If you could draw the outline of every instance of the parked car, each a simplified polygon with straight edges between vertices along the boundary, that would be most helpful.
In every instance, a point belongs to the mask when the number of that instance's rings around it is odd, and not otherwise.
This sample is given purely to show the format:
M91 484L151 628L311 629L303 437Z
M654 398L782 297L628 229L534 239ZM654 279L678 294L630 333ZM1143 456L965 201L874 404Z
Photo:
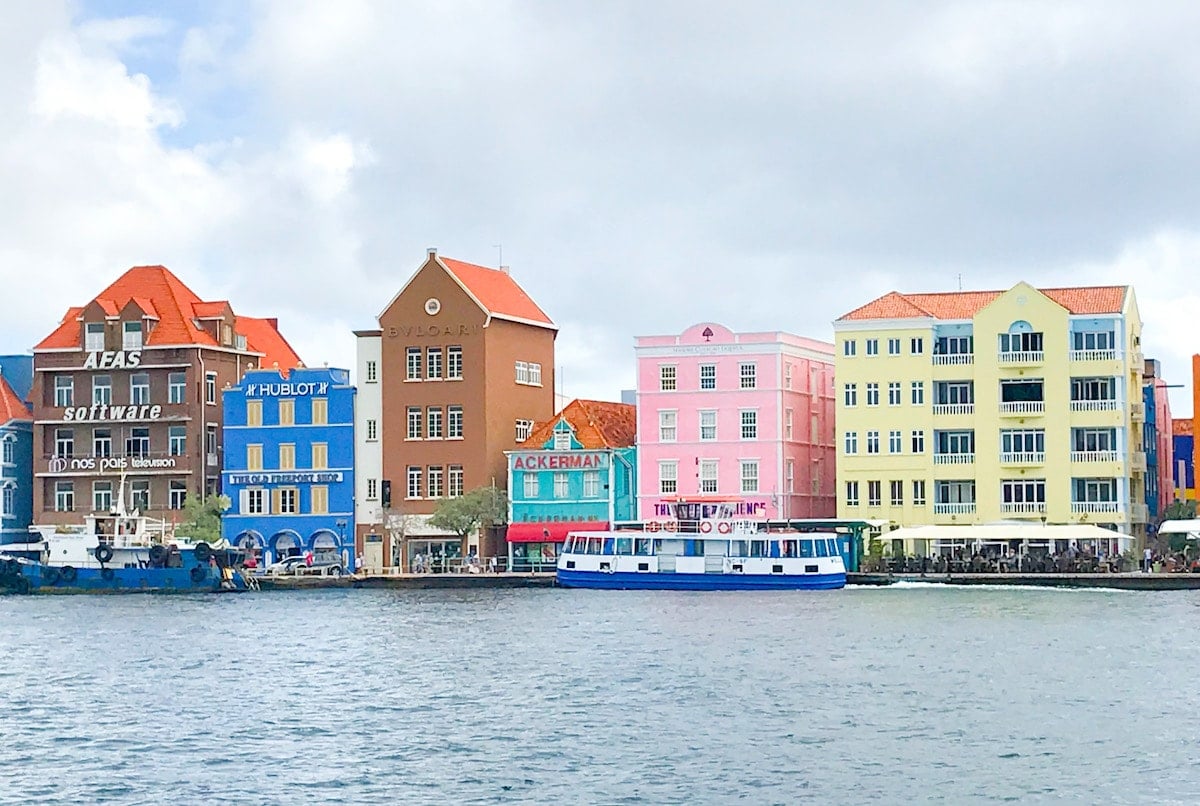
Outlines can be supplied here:
M314 558L313 563L309 566L304 555L295 555L283 559L266 567L263 572L269 575L320 575L339 576L344 572L340 562L334 557L327 558L323 557Z

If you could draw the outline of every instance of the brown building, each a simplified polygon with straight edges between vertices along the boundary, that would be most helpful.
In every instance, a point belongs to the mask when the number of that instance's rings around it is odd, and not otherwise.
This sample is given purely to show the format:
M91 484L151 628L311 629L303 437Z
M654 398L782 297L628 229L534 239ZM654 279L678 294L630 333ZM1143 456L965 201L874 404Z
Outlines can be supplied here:
M86 513L110 511L123 493L125 504L164 520L174 520L187 494L218 492L221 468L222 388L237 381L248 368L298 365L299 359L278 330L276 320L237 316L228 301L203 301L162 265L131 268L86 305L69 309L61 324L34 349L34 521L40 524L79 524Z
M379 349L377 382L372 386L370 366L360 384L360 405L370 412L376 394L380 411L379 442L369 445L370 424L359 441L367 509L371 509L371 450L378 456L381 476L376 522L390 513L405 516L427 516L434 511L438 498L457 496L481 486L506 487L507 471L505 453L527 438L535 422L549 418L554 412L554 343L558 328L502 267L498 270L444 258L431 249L425 262L379 316L379 330L360 333L360 350ZM401 554L468 551L457 539L420 526L409 531L404 552L393 547L388 562L403 561ZM501 553L484 536L478 548L481 554ZM363 525L366 532L375 531L369 519Z

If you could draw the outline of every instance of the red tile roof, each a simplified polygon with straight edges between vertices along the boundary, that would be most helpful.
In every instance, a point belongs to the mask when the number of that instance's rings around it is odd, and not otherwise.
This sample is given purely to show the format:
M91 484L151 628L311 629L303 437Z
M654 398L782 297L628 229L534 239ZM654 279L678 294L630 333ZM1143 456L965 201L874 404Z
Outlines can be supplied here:
M553 438L554 428L560 420L565 420L574 430L576 438L584 449L593 450L630 447L636 444L636 407L632 405L600 401L576 399L570 403L551 419L535 425L528 439L519 445L526 449L539 449Z
M436 257L483 307L491 314L506 318L511 318L553 327L554 323L537 305L515 281L507 271L489 268L440 256Z
M903 294L893 291L840 317L839 321L849 320L927 318L951 320L972 318L983 308L1006 292L1000 291L973 291L918 294ZM1044 295L1066 308L1070 313L1079 315L1122 312L1129 286L1102 286L1049 289L1038 289Z
M129 269L93 299L110 315L116 315L132 299L146 312L158 320L144 341L147 346L170 345L218 346L218 342L195 323L198 316L219 313L228 302L204 302L168 269L162 266L140 266ZM247 337L248 350L265 354L261 362L263 366L295 366L300 360L275 326L275 320L238 317L234 330ZM82 342L80 316L85 307L71 307L58 328L37 345L35 349L78 349Z
M13 389L6 379L0 374L0 425L4 425L14 420L19 420L23 421L32 420L32 414L30 410Z

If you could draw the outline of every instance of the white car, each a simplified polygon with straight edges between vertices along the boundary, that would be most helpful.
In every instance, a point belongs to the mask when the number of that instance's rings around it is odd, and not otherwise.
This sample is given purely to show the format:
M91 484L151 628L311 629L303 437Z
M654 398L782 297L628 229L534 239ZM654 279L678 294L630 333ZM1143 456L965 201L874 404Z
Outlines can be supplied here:
M304 556L299 555L285 558L266 567L263 572L269 575L321 575L340 576L343 572L341 564L335 561L325 561L321 559L314 559L312 565L308 564Z

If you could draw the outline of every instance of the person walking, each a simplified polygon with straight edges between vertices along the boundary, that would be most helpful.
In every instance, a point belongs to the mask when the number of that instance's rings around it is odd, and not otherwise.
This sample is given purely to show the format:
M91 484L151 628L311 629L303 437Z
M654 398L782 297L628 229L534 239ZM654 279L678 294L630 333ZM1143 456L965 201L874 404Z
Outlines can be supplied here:
M1143 556L1144 572L1148 573L1152 571L1153 555L1152 549L1148 547L1144 549Z

